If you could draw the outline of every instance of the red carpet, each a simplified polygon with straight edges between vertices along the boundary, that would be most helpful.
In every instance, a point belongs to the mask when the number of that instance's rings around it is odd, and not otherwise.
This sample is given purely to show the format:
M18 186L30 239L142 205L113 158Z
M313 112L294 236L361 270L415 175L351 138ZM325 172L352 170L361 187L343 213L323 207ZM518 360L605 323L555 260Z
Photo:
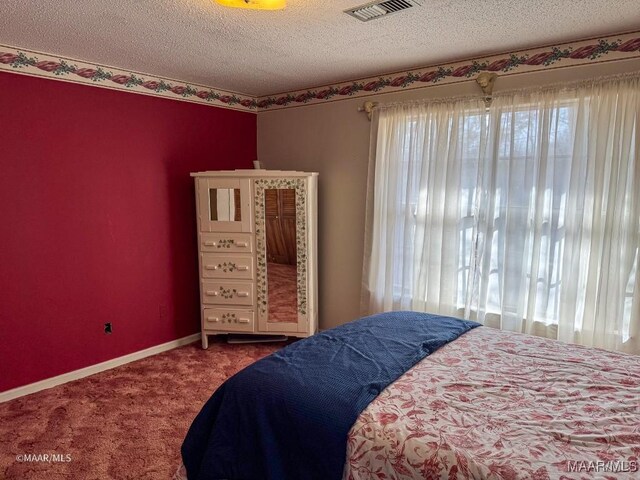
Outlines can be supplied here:
M282 347L284 343L229 345L210 336L210 348L204 352L197 343L183 347L47 390L0 404L0 478L25 480L92 479L170 479L180 462L180 446L192 420L215 389L227 378L256 360ZM19 462L15 456L25 454L58 455L65 460L70 456L70 461Z

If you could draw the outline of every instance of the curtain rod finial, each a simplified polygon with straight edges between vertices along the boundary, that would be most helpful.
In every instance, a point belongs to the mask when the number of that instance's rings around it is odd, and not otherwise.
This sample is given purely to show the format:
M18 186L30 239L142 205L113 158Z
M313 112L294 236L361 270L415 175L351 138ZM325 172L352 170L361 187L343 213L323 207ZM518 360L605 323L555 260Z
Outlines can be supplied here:
M493 92L493 85L498 77L496 73L487 72L483 72L476 77L476 81L482 90L485 95L484 99L484 103L488 108L491 104L491 95Z
M485 95L491 95L493 90L494 83L498 76L496 73L482 72L476 77L476 81L482 90Z
M476 81L482 90L485 95L485 103L488 107L491 103L491 97L493 90L494 85L496 80L498 76L496 73L486 72L482 72L476 77Z
M366 113L369 120L371 120L372 116L373 109L378 105L378 102L374 102L368 101L363 104L358 110L360 112L364 112Z

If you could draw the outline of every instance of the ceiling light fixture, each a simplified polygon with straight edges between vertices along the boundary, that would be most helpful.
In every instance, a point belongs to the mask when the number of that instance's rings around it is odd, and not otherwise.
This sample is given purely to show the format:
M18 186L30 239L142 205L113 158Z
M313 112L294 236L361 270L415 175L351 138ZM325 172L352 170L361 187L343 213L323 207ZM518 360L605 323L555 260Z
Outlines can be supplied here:
M215 2L221 5L229 7L250 9L269 10L277 10L285 8L286 4L286 0L215 0Z

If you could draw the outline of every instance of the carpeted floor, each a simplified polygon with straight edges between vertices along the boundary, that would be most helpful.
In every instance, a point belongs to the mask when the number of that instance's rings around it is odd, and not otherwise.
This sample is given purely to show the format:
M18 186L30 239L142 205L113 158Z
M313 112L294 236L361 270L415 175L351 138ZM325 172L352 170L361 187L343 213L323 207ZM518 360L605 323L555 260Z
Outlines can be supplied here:
M211 336L208 351L201 350L199 342L151 357L57 387L0 404L0 479L39 480L140 479L170 479L179 464L181 443L194 417L215 389L227 378L256 360L282 347L285 343L273 343L229 345ZM49 455L59 461L21 462L15 457L24 454Z

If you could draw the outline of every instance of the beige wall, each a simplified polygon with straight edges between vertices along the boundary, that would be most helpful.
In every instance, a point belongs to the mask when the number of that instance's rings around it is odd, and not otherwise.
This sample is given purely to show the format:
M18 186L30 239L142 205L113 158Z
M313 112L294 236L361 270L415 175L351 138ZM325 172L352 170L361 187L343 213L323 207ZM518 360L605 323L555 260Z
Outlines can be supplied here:
M319 303L320 329L327 329L360 317L360 293L364 235L365 198L368 157L370 123L365 114L356 111L364 101L392 102L424 98L444 97L479 93L479 87L472 80L456 84L434 86L418 90L371 96L258 113L258 157L268 169L286 169L319 172ZM640 70L640 59L619 61L507 76L496 80L495 91L569 81Z

